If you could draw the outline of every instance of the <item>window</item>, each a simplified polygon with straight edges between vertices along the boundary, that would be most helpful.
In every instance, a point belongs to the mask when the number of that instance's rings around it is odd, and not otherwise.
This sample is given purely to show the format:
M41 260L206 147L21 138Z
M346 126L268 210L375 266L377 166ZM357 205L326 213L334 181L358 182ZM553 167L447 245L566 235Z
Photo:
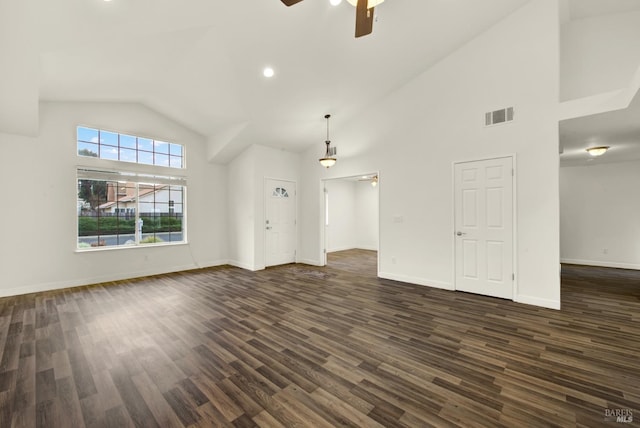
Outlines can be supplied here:
M185 199L186 187L182 179L155 176L153 177L102 171L79 169L77 173L78 177L78 249L101 247L131 246L162 243L185 243Z
M289 196L287 190L284 188L278 187L274 189L272 193L272 197L288 198Z
M79 166L77 170L77 249L87 249L101 247L125 247L165 243L186 243L185 228L185 209L186 179L182 177L171 177L155 174L156 170L163 174L168 170L154 167L165 167L185 169L183 145L84 126L77 126L77 152L79 157L90 157L100 159L92 162L96 169ZM113 161L130 163L130 170L113 170Z
M182 145L141 137L124 134L81 126L77 126L77 152L79 156L89 157L135 163L176 168L184 168L184 158Z

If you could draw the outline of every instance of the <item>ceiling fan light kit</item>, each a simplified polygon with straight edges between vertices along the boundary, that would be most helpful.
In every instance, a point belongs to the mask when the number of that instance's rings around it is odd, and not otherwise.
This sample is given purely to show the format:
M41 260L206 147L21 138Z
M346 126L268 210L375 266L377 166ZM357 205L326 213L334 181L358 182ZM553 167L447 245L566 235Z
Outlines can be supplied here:
M325 142L326 146L326 151L324 157L319 159L320 164L325 168L329 168L334 165L338 161L335 157L336 153L336 148L331 148L330 145L331 142L329 138L329 119L332 115L328 114L324 116L327 122L327 137Z
M384 2L384 0L368 0L367 5L368 8L372 8ZM358 3L358 0L347 0L352 6L356 7Z
M374 16L374 8L385 0L346 0L356 8L355 38L356 38L371 34L373 28ZM302 1L303 0L280 0L287 6L292 6ZM330 1L334 6L340 3L339 1Z

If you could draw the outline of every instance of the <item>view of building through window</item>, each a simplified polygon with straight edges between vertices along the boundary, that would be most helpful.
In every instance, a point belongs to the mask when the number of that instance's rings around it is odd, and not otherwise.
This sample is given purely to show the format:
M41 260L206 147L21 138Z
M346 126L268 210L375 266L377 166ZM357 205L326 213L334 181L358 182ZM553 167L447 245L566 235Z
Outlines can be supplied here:
M88 249L100 247L121 247L151 244L185 242L185 202L186 182L183 178L169 177L139 172L149 171L149 167L140 167L133 165L127 170L113 171L113 161L160 167L185 169L183 145L84 126L77 126L77 153L80 158L96 158L100 169L104 166L106 170L96 170L78 166L77 183L77 218L78 222L77 249ZM161 175L166 169L157 168Z
M169 242L184 242L184 186L164 184L151 184L78 178L78 248L125 246Z

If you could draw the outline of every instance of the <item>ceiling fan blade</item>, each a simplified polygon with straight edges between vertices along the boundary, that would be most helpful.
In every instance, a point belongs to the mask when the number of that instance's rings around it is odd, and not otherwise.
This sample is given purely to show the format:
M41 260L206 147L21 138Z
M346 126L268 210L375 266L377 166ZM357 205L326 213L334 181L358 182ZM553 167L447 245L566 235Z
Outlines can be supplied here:
M368 0L358 0L356 11L356 17L355 36L356 38L367 35L371 33L373 28L374 14L374 7L368 8Z
M291 6L303 0L280 0L287 6Z

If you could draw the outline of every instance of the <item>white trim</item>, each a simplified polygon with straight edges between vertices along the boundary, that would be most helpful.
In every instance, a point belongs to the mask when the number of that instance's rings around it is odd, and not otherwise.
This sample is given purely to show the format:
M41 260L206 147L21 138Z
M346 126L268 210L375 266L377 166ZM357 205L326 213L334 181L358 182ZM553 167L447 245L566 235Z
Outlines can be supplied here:
M373 246L362 245L358 245L354 248L357 249L372 251L378 251L378 248Z
M515 297L514 302L525 304L557 310L561 310L561 305L559 301L548 299L544 299L533 296L519 295Z
M187 176L180 174L169 174L143 173L123 168L118 169L90 167L79 165L76 168L77 179L87 180L110 181L125 181L135 183L148 183L166 185L187 186Z
M392 273L383 272L379 272L378 277L383 279L387 279L396 281L430 287L452 291L456 291L455 290L452 283L433 280L422 278L396 274Z
M640 264L626 263L593 260L571 259L561 259L560 263L569 264L582 265L600 267L604 267L635 270L640 270Z
M108 282L128 280L134 280L138 278L186 271L226 265L229 264L226 259L225 260L213 261L204 264L199 263L173 267L168 269L149 269L121 274L113 274L73 280L66 280L29 285L22 287L17 287L5 289L0 289L0 297L6 297L41 292L51 291L69 288L94 285Z
M321 214L319 217L320 226L319 229L320 235L319 246L320 244L319 252L321 263L319 266L326 266L327 262L327 251L326 247L327 239L327 230L326 232L327 224L327 198L326 179L320 179L320 184L321 188L320 190L321 198L320 196L321 201L320 206Z
M197 263L197 267L194 269L203 269L222 266L229 265L229 263L227 259L222 259L218 260L214 260L206 261L201 263Z
M327 249L327 253L330 253L344 251L349 250L356 249L356 247L350 246L340 246L342 247L330 248L332 249Z
M343 251L357 249L375 251L377 251L377 248L372 246L361 246L357 245L355 246L346 246L329 249L328 248L327 253L330 253Z
M250 264L234 260L228 260L227 263L231 266L239 268L246 270L253 271L262 270L258 268L257 267Z
M325 265L321 263L322 262L318 260L306 259L301 259L297 261L297 263L320 267L324 267Z
M74 251L76 253L89 253L94 252L113 251L129 249L141 249L155 247L178 246L190 245L190 242L180 241L176 241L174 242L171 241L167 242L152 243L123 245L99 246L97 247L75 248Z

